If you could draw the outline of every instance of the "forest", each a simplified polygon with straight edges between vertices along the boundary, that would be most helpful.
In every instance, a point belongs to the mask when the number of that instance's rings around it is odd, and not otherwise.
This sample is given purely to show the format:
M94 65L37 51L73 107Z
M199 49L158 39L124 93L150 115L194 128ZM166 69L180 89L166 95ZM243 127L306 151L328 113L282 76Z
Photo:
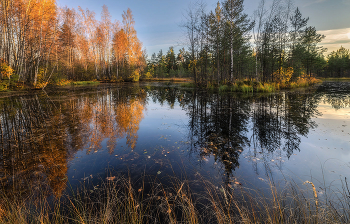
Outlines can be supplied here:
M288 83L297 81L302 78L319 77L344 77L349 76L350 67L349 50L342 47L338 50L326 55L327 50L319 44L325 37L317 32L316 28L308 25L309 18L303 16L298 7L295 7L293 1L289 0L278 1L274 0L271 7L262 0L252 17L244 14L244 0L227 0L222 3L218 2L216 8L208 13L204 4L198 4L191 5L185 14L185 20L181 25L184 29L188 49L183 48L175 55L173 46L164 54L161 49L158 54L154 53L148 63L148 75L158 77L192 77L196 83L208 84L209 83L233 83L238 80L247 79L253 79L263 82Z
M137 81L146 64L145 57L145 52L134 28L135 21L131 10L124 11L122 15L123 21L112 22L112 18L107 6L103 6L100 20L96 19L95 12L88 9L84 10L80 6L77 10L65 7L59 8L55 0L39 0L35 1L25 0L2 0L0 4L0 44L1 78L8 81L2 83L1 89L6 89L8 85L13 84L25 83L37 88L45 87L50 82L57 84L63 83L69 80L107 80L129 79Z
M1 75L0 90L27 86L40 89L50 85L66 85L76 81L102 81L115 82L154 78L173 78L182 77L191 78L196 84L205 86L232 83L242 80L254 80L263 83L279 83L283 86L315 77L345 77L350 75L349 49L341 48L326 55L326 49L318 45L325 37L317 32L316 28L308 25L309 18L303 16L299 9L295 7L292 0L274 1L270 7L262 0L252 16L244 14L244 0L227 0L217 3L216 8L209 12L203 3L191 4L184 14L182 25L186 41L177 54L172 46L165 53L161 50L148 56L137 36L133 15L130 9L123 11L122 21L112 22L112 16L105 4L102 8L101 18L97 20L95 12L81 7L77 9L65 7L60 8L55 0L0 0L0 71Z

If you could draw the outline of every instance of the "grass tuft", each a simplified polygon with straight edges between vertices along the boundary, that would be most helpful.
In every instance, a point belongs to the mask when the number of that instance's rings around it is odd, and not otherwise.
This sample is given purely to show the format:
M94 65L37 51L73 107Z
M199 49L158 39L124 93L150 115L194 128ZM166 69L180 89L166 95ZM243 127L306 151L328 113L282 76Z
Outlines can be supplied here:
M97 85L101 82L95 81L76 81L71 83L73 85Z
M307 181L301 186L290 180L285 187L281 188L271 181L266 180L269 191L252 190L237 182L231 182L220 186L202 178L191 182L170 177L171 186L164 186L160 182L152 181L148 184L143 178L141 183L134 183L128 178L121 177L117 178L112 177L100 186L96 185L93 189L83 187L76 191L73 196L65 195L50 202L46 198L44 192L41 196L37 191L23 199L19 196L0 194L0 223L126 223L223 223L330 223L349 223L350 209L349 189L346 178L343 182L342 189L334 191L332 195L322 198L318 197L314 183ZM202 186L202 191L193 195L190 186Z
M219 88L219 92L226 92L230 90L230 88L226 85L220 85Z
M195 88L196 86L196 84L192 82L188 82L184 83L181 83L181 87L191 88Z

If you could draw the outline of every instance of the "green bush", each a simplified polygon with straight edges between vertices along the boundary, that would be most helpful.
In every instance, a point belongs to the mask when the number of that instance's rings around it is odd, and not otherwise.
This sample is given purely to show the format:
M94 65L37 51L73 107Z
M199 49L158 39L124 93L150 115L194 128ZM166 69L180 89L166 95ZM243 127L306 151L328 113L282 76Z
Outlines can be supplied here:
M0 81L0 91L4 91L8 90L8 82L4 81Z
M245 93L253 92L253 87L251 86L249 86L245 84L244 84L240 86L241 91Z
M229 87L226 85L220 85L219 88L219 92L225 92L229 90Z

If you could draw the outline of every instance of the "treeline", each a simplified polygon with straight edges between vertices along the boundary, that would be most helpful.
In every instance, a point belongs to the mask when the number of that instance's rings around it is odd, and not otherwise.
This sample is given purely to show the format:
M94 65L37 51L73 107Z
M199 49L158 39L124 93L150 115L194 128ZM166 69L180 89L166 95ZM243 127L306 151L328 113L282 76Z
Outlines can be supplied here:
M342 76L346 75L350 65L349 60L349 51L342 48L326 57L324 55L326 49L318 45L325 37L317 32L316 28L308 25L309 18L304 18L299 9L295 7L292 0L274 0L268 8L263 0L262 0L251 20L243 11L243 0L227 0L222 3L218 2L214 10L207 13L204 5L200 4L190 7L185 15L185 21L182 25L185 31L188 49L181 49L177 55L172 47L163 55L162 49L157 55L153 54L148 63L148 75L156 77L193 77L194 81L205 85L212 83L222 84L244 79L253 79L263 82L289 83L319 75L323 76L336 75Z
M196 4L187 10L183 24L188 48L183 48L176 54L172 46L165 54L161 51L155 54L146 62L147 57L134 27L135 22L131 10L123 11L123 21L112 22L107 6L103 6L100 20L96 19L94 12L87 9L58 8L55 0L0 0L0 71L1 77L0 90L4 90L10 85L15 85L21 82L37 88L45 87L49 82L57 84L63 83L67 80L102 80L115 81L124 80L137 81L141 77L149 78L154 77L192 77L196 83L204 85L230 83L247 78L263 82L290 83L318 75L335 77L350 76L349 50L342 48L324 57L325 49L317 45L325 38L317 32L315 28L307 25L309 19L303 17L299 9L294 7L292 0L273 0L272 5L267 8L265 0L261 0L258 8L251 19L244 13L243 0L226 0L222 3L218 2L216 8L208 13L204 4Z
M100 20L95 19L95 12L79 7L78 10L65 7L60 9L54 0L1 0L0 5L0 45L1 77L16 81L23 81L35 87L44 87L50 80L57 81L64 79L77 80L107 79L112 80L125 79L138 80L146 63L145 58L145 53L142 49L142 44L137 37L136 31L134 27L135 22L131 10L123 11L123 22L113 22L107 6L103 6Z
M327 65L323 74L321 75L324 77L331 77L335 78L346 77L350 77L350 54L349 49L344 49L346 48L342 47L341 48L337 50L330 53L327 58Z

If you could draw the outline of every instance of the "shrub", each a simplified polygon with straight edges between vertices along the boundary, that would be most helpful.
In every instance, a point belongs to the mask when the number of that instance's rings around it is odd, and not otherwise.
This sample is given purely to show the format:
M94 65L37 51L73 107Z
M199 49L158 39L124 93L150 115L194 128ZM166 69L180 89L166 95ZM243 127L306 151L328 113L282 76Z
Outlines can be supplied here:
M245 93L253 92L253 87L251 86L249 86L245 84L244 84L240 86L241 91Z
M144 75L146 79L149 79L153 77L151 73L149 72L148 72Z
M4 91L8 90L8 83L4 81L0 81L0 91Z
M136 69L132 74L132 81L135 82L139 81L140 75L138 71Z
M233 92L235 92L239 90L239 88L237 84L235 82L233 85L232 83L231 90Z
M11 75L13 75L13 69L8 65L7 64L7 63L3 61L2 63L1 61L0 67L0 71L1 75L6 77L6 78L10 79Z
M229 90L228 86L226 85L220 85L219 88L219 92L225 92Z

